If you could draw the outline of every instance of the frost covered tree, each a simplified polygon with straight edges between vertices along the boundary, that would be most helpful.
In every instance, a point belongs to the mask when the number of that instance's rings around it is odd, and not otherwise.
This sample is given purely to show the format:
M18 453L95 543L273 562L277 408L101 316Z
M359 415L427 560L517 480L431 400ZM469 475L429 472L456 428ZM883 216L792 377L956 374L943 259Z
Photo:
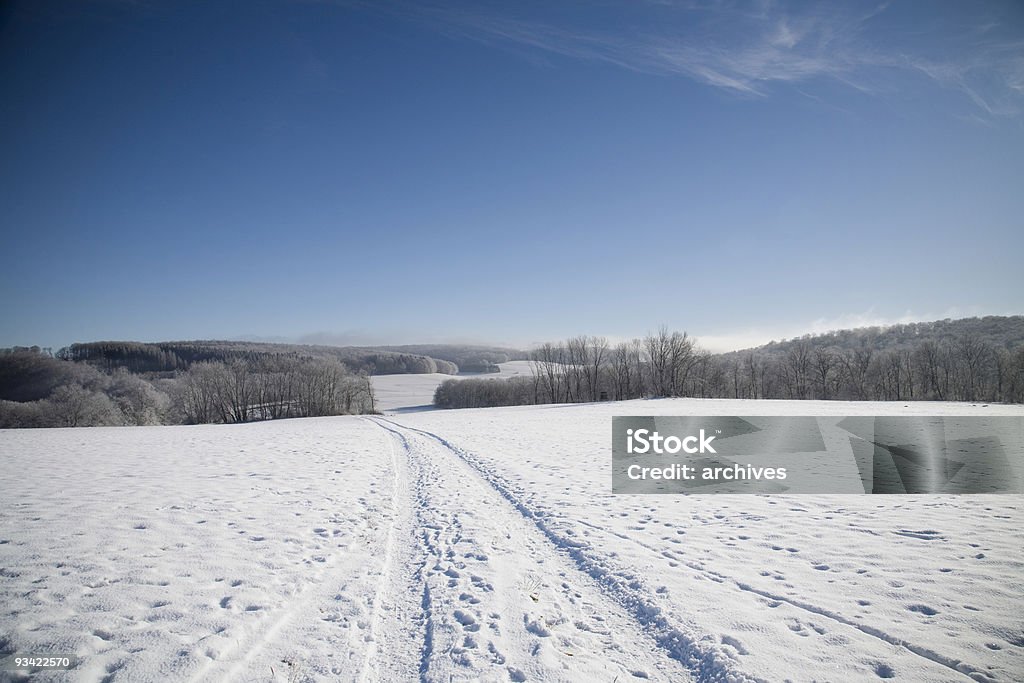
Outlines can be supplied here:
M121 412L109 397L104 394L89 390L77 384L58 387L47 400L50 407L50 417L45 420L53 426L66 427L103 426L124 424L124 418Z

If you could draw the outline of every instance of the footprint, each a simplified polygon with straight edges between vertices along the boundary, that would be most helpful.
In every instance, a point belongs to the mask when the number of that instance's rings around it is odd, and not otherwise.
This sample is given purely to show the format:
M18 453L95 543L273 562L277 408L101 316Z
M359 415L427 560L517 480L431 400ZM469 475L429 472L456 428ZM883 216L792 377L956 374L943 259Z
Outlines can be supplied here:
M728 635L721 635L721 641L724 645L728 645L735 649L740 655L748 655L749 652L738 639Z
M931 607L926 605L920 604L916 604L906 607L910 611L915 612L923 614L927 616L932 616L938 613L938 611Z
M523 617L526 630L530 633L539 637L547 637L551 636L551 632L542 621L544 620L530 620L527 614Z
M894 678L896 674L894 670L889 664L879 663L874 666L874 671L877 676L884 679Z
M462 610L456 610L453 614L454 618L463 626L464 630L474 632L479 630L479 624L477 624L475 617L471 614Z

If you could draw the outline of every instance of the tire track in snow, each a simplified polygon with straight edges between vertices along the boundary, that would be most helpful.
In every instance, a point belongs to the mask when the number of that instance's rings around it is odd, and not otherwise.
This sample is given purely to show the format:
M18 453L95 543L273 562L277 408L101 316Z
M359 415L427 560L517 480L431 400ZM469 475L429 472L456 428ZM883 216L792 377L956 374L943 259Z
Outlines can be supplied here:
M731 578L739 589L773 600L785 603L809 613L824 617L840 624L851 627L891 645L901 647L923 658L945 667L972 680L985 681L994 681L989 672L972 666L962 661L947 657L928 648L914 644L869 625L857 623L836 612L803 601L774 594L754 587Z
M826 618L838 624L852 628L888 644L897 646L937 664L948 668L973 680L992 681L991 673L962 661L944 655L926 647L907 641L868 624L859 623L833 610L818 606L806 601L789 597L761 589L722 573L705 569L690 562L683 561L679 564L720 584L724 581L728 581L741 591L786 604L810 614ZM675 558L660 550L631 536L604 529L581 520L577 522L600 532L611 534L620 539L631 542L655 554Z
M367 651L361 681L381 681L414 680L422 677L432 649L430 633L431 624L430 593L423 576L430 552L420 535L423 521L417 512L423 508L421 478L409 462L399 456L395 447L396 439L406 453L408 446L405 436L395 430L384 427L373 420L368 420L386 431L390 458L395 484L392 506L394 516L386 546L386 553L374 603L373 626L373 643Z
M437 434L401 424L386 418L373 418L385 429L412 432L439 444L457 462L461 463L489 490L504 499L531 527L539 530L543 539L559 556L567 556L573 561L572 568L589 579L589 583L610 600L646 635L652 637L655 643L669 658L683 667L695 681L711 683L722 681L739 682L756 682L764 680L739 669L735 662L695 628L685 631L667 618L649 591L645 590L640 580L609 567L606 559L596 557L581 543L561 535L547 523L544 517L531 508L506 484L494 475L472 455Z
M412 533L408 516L412 507L409 501L408 478L407 468L396 452L393 436L389 435L387 439L389 451L389 460L392 470L391 523L388 529L380 577L373 602L373 612L371 624L371 642L365 653L360 681L365 683L392 680L403 672L408 674L409 664L402 665L401 657L395 657L396 648L387 646L385 653L381 653L380 642L394 637L395 625L393 615L400 611L408 613L409 609L402 610L398 602L401 592L395 590L395 584L404 580L400 574L406 563L399 564L397 557L400 553L407 554L406 549L414 547L410 540ZM421 628L410 634L408 625L402 634L404 641L411 635L413 643L417 638L422 639ZM401 533L403 537L400 543L398 537ZM403 556L402 560L410 559Z
M636 617L644 625L666 630L670 636L658 636L659 645L692 662L700 637L684 635L659 614L660 610L650 598L642 595L635 579L616 575L615 571L607 568L606 563L589 552L585 544L557 532L545 519L545 514L532 508L522 500L522 496L471 453L435 433L418 428L399 425L404 428L435 440L478 472L481 477L544 532L555 545L567 551L585 572L589 573L626 605L632 608ZM971 680L994 681L990 672L893 635L873 626L859 623L831 610L806 602L759 589L735 578L683 563L690 569L712 579L721 586L723 581L731 582L737 590L787 604L802 611L822 617L904 650ZM707 670L715 674L722 663L728 669L728 659L717 663L713 653L696 654L700 663L694 671L697 680L717 680L705 677ZM661 551L631 536L604 529L581 521L583 525L631 542L659 556ZM675 650L681 643L682 651Z
M477 471L432 439L388 420L372 418L404 446L413 478L422 481L424 498L416 502L426 543L431 552L423 588L429 596L431 614L421 676L422 681L477 680L612 680L655 679L675 682L692 679L689 669L652 647L646 634L639 633L634 620L525 518L502 498Z

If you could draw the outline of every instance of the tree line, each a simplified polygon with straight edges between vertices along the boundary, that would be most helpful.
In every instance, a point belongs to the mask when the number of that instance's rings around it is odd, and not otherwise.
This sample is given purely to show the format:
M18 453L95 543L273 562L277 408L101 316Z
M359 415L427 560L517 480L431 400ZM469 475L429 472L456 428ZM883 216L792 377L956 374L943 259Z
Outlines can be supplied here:
M862 336L856 346L837 346L835 334L804 338L745 351L714 355L701 347L685 333L662 328L654 334L613 345L605 337L579 336L557 343L546 343L531 352L534 376L508 379L448 380L435 391L434 404L444 408L460 408L664 397L909 401L918 400L1024 403L1024 342L998 338L995 343L970 330L937 338L928 335L878 351Z
M878 352L870 347L843 349L817 344L809 340L800 340L790 345L782 356L771 356L750 352L721 359L711 380L716 396L736 398L764 398L905 401L915 400L1024 403L1024 344L1009 348L993 346L975 335L965 335L955 339L939 342L928 340L899 349Z
M200 363L193 366L181 378L175 393L181 414L187 424L212 423L235 423L296 417L312 417L375 412L373 391L368 375L352 375L340 362L327 359L301 359L284 357L275 359L265 359L253 364L236 361L229 363Z
M288 356L296 358L320 358L340 362L351 372L357 374L406 374L435 373L456 374L459 369L455 363L419 353L368 347L339 347L228 341L203 340L195 341L149 343L126 341L103 341L72 344L59 350L56 355L59 359L94 365L108 371L123 368L133 373L174 373L188 369L194 364L206 362L218 362L230 364L240 361L247 364L260 363L261 359Z
M260 354L223 361L201 361L174 373L133 374L124 367L64 360L36 347L0 350L0 428L226 423L285 418L368 413L376 412L373 391L367 374L356 374L335 358L304 357L289 353L280 355Z

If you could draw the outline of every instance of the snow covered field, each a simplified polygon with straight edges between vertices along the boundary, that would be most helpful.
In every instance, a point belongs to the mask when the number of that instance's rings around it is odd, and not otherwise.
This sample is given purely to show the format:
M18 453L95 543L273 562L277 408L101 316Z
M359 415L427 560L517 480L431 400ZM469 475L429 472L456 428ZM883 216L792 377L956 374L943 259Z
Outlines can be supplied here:
M1018 681L1024 679L1024 515L1021 496L614 496L609 493L611 415L936 414L1024 414L1022 407L933 404L680 400L401 413L375 417L324 418L229 426L0 431L0 652L79 654L82 663L73 673L36 675L31 680L134 681L309 680L792 681Z
M500 373L468 373L456 375L448 375L439 373L421 374L376 375L371 377L378 409L383 412L412 412L432 408L434 392L445 381L477 378L490 379L506 379L520 375L533 376L533 369L531 361L508 361L499 365Z

